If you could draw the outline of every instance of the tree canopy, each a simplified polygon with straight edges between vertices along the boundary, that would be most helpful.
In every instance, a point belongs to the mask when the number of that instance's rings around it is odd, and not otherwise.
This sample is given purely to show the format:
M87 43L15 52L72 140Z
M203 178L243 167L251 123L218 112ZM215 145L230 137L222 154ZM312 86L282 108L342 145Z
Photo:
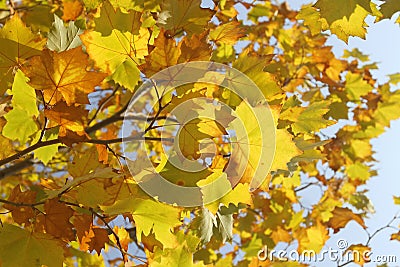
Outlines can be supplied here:
M389 18L400 24L400 1L387 0L379 5L368 0L319 0L294 12L285 2L228 0L203 2L199 0L100 0L24 1L0 0L0 145L0 267L39 266L281 266L304 266L304 263L274 258L260 259L259 253L263 246L273 250L278 244L295 245L299 253L310 249L319 254L328 239L352 221L360 225L360 231L368 231L364 220L374 212L365 186L370 178L377 175L376 162L370 141L382 134L392 121L400 118L400 74L394 72L386 83L378 83L370 71L379 67L358 49L344 52L342 57L336 57L326 42L331 34L346 42L350 36L365 38L367 31L366 16L375 16L375 23ZM315 204L307 206L302 203L302 194L315 187L320 193ZM367 232L369 237L365 243L348 244L348 249L367 252L376 233ZM390 237L399 241L398 216L382 228L398 228ZM238 19L239 10L246 10L247 20ZM155 176L167 180L161 187ZM366 264L366 259L353 260L360 265ZM395 203L400 205L400 197L394 196Z

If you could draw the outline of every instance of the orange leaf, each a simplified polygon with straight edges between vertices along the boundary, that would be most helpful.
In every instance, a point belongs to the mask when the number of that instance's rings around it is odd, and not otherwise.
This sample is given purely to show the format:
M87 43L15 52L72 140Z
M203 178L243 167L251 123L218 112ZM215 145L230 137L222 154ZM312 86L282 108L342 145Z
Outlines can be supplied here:
M83 8L82 4L78 1L70 1L66 0L68 1L63 1L63 14L62 19L65 21L76 20L78 16L79 17L83 10Z
M29 219L34 218L35 214L34 210L30 207L24 206L16 206L8 204L4 204L3 207L11 211L12 218L16 223L21 224L25 223L25 225L30 225ZM12 191L8 199L10 201L16 203L22 203L31 204L35 203L36 197L36 191L31 191L21 192L20 185L16 185Z
M349 221L354 220L358 223L359 223L365 230L366 226L361 216L357 214L354 214L350 209L346 208L337 207L333 210L332 215L333 215L328 222L328 226L334 229L334 233L338 232L339 230L340 229L345 227Z
M73 214L73 209L63 203L59 202L59 198L55 198L46 201L44 205L44 213L37 216L36 220L37 224L36 225L37 229L41 230L57 238L61 238L66 239L70 241L75 239L75 235L73 231L73 225L69 220Z
M30 83L35 89L43 91L44 99L47 104L53 105L64 99L69 106L76 103L83 104L89 103L87 94L94 91L94 87L100 84L107 74L91 71L87 71L88 61L88 56L83 52L81 47L77 47L60 53L48 50L44 50L40 56L36 56L31 59L29 65L23 69L24 73L30 78Z
M96 144L96 148L98 153L99 158L99 162L104 162L102 163L107 164L108 160L108 151L106 146L104 145Z

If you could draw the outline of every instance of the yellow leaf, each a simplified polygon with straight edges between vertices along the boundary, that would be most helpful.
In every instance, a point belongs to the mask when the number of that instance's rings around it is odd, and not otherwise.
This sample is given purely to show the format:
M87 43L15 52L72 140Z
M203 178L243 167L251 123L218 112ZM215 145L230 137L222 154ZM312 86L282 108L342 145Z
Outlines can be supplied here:
M82 42L84 43L90 56L95 62L98 67L105 72L117 75L118 78L116 82L126 87L132 91L139 80L139 71L134 71L135 75L125 77L114 73L123 71L125 67L123 65L126 60L129 67L133 69L137 69L137 67L148 53L148 47L147 47L150 36L149 31L145 28L140 28L139 34L134 34L128 31L125 33L113 28L111 34L107 36L102 36L101 32L91 31L87 31L81 35Z
M230 22L223 24L219 25L215 30L210 31L209 37L210 39L218 44L231 45L235 44L239 38L244 36L245 35L245 31L244 29L240 27L240 23L236 22Z
M271 171L276 171L279 169L284 170L288 170L287 163L291 162L291 159L297 156L302 154L302 151L298 148L293 140L293 136L285 129L276 129L276 148L273 162L271 167Z

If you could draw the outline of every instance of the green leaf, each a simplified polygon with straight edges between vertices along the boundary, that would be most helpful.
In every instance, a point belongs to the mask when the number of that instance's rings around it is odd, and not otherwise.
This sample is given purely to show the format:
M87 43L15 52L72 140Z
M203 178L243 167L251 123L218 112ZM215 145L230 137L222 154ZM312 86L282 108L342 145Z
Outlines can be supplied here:
M307 6L303 6L296 17L297 19L302 20L304 21L304 25L308 26L310 30L312 35L316 35L322 32L320 31L329 27L325 21L320 19L320 14L314 7L310 5L305 5ZM324 21L326 25L322 25Z
M3 267L37 266L47 265L48 266L62 266L64 257L63 254L63 250L58 241L53 239L50 235L37 233L33 233L28 230L22 229L16 226L8 224L4 224L0 229L0 261Z
M78 28L71 20L68 25L64 26L63 20L59 18L55 13L54 15L54 20L52 29L49 33L47 43L47 47L51 50L59 52L65 51L76 47L80 46L82 43L79 37L79 35L83 33L83 30Z
M343 58L347 58L351 57L356 58L363 62L369 61L369 56L364 54L357 48L353 48L351 51L347 50L344 50L343 57Z
M253 235L252 239L246 244L241 248L245 254L245 258L250 260L258 255L259 251L263 248L263 244L261 239L256 236L258 235Z
M400 83L400 73L396 73L394 74L388 75L390 80L390 83L394 85L398 85L396 84Z
M53 158L58 151L58 144L53 144L55 145L51 145L39 148L34 151L34 157L42 161L45 165ZM55 140L58 136L58 130L59 129L55 128L46 131L42 139L42 141Z
M266 57L260 56L250 56L246 53L242 53L237 60L233 63L232 67L237 69L247 75L260 89L264 95L267 99L275 95L280 92L281 92L281 88L277 84L272 74L263 71L268 62Z
M361 163L357 162L357 163L351 165L347 167L346 171L350 179L354 180L357 179L363 181L364 181L368 180L370 176L369 167Z
M349 36L357 36L361 38L365 38L366 29L365 28L366 24L364 21L368 14L372 13L372 11L369 0L339 0L335 1L325 0L318 0L314 6L319 9L321 18L327 21L328 24L332 33L337 35L339 39L343 40L347 43Z
M4 117L6 118L7 122L3 129L2 134L6 137L12 140L18 140L22 143L27 142L30 136L34 134L38 129L37 124L33 121L32 117L28 115L27 111L20 109L16 108L8 112Z
M217 238L220 238L223 243L232 238L233 234L233 217L229 209L224 209L224 211L219 210L215 215L206 208L202 208L202 212L200 216L200 223L199 227L200 231L201 239L205 244L210 241L212 237L215 233Z
M147 46L150 35L149 31L145 28L141 28L138 35L133 34L130 32L123 32L113 29L111 34L103 37L101 33L94 31L89 31L82 35L81 38L86 47L90 57L93 59L98 67L111 75L110 79L116 78L118 82L123 83L129 89L133 91L137 82L139 79L139 72L133 68L138 65L148 54L148 50ZM130 73L128 77L122 77L125 72L133 69L133 73Z
M181 231L177 233L177 240L179 245L173 248L168 248L163 250L159 249L155 252L154 259L151 265L155 267L176 266L195 267L206 266L200 262L195 264L193 262L193 254L200 240L196 237Z
M329 111L329 107L330 103L327 101L322 101L318 102L314 102L304 110L303 110L292 125L292 129L295 134L304 133L309 133L318 131L328 126L333 124L334 122L324 119L323 116L325 114Z
M101 206L102 210L107 214L112 215L116 215L130 212L135 222L137 229L137 238L140 243L142 234L142 233L147 236L153 231L157 240L159 240L165 247L172 247L175 242L174 236L172 233L173 228L181 224L179 215L180 211L179 209L163 203L161 203L151 199L142 199L134 198L136 199L127 198L116 202L111 206Z
M27 112L28 116L33 116L38 117L39 113L36 101L36 94L34 88L27 84L28 79L21 70L18 70L14 78L14 82L13 82L11 94L13 95L12 100L13 107Z
M233 46L234 45L221 44L214 50L213 51L212 55L211 60L214 61L222 63L230 62L235 59L235 50Z
M132 60L128 59L127 59L118 66L110 77L110 79L114 80L117 83L131 90L133 90L139 81L140 77L140 71L137 66Z
M349 72L346 76L346 84L345 88L349 99L353 101L359 102L360 101L360 97L365 95L373 89L373 87L364 80L363 79L359 74L354 74Z

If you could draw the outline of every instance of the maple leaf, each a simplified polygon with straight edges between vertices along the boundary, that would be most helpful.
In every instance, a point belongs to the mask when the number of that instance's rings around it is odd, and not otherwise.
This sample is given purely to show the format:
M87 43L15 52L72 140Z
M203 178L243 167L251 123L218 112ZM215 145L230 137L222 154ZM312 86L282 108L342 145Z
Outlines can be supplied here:
M13 97L11 102L13 106L13 110L6 114L5 117L7 121L2 130L2 135L12 140L20 140L22 144L28 140L31 135L35 133L38 129L36 122L33 117L38 117L39 113L38 108L36 102L36 95L35 91L32 87L27 84L28 79L25 76L19 69L14 78L14 80L11 93Z
M168 67L176 65L181 54L181 47L182 41L177 45L173 38L168 38L165 36L165 32L162 28L158 36L155 40L154 44L155 48L154 48L146 59L147 65L143 66L145 74L149 77L162 70Z
M325 243L328 239L329 237L327 229L320 223L316 224L318 225L312 226L306 229L302 229L293 236L297 239L298 239L299 245L299 249L298 247L299 252L301 252L305 250L312 250L316 252L317 253L322 249Z
M158 240L167 247L171 247L175 244L175 240L171 230L175 227L181 224L178 214L179 214L179 209L150 199L136 199L133 201L129 198L118 201L112 206L100 206L105 213L110 215L130 212L135 222L137 235L137 239L140 243L142 233L147 236L153 231L157 240ZM148 210L152 210L152 213L148 213Z
M19 224L31 225L30 219L34 217L35 213L32 207L26 206L15 206L8 204L2 206L6 209L10 210L14 221ZM32 191L28 191L22 192L20 186L16 185L12 191L8 199L10 201L16 203L21 203L32 204L36 202L36 192Z
M325 101L319 101L321 102L316 102L304 109L297 106L295 109L290 109L282 113L282 119L287 118L295 122L292 125L292 129L295 134L304 133L308 133L314 131L319 131L319 130L335 123L335 122L324 119L323 115L327 113L329 110L328 106L329 102Z
M64 136L66 134L62 134L67 130L75 132L80 135L84 135L85 133L84 128L84 124L83 120L87 115L88 112L81 106L69 106L64 102L58 102L50 109L45 110L45 115L52 123L50 123L49 127L54 126L60 126L60 135Z
M44 50L41 55L35 57L30 60L29 65L23 68L24 73L30 78L29 84L33 86L36 90L42 90L44 99L47 104L53 105L58 102L64 100L69 106L76 103L83 104L89 104L87 94L94 91L94 87L100 84L107 75L91 71L87 71L88 61L88 56L82 50L80 46L60 53L53 52L48 50Z
M71 20L68 25L64 27L64 22L56 15L54 15L54 21L52 25L52 28L48 35L47 46L50 50L60 52L75 48L81 45L82 43L79 37L79 35L83 33L83 30L77 27Z
M358 6L371 13L372 13L369 0L341 0L335 1L323 0L319 0L313 5L320 10L321 16L327 20L330 25L335 21L343 19L343 17L349 18L355 11Z
M45 42L40 36L33 33L24 24L17 14L5 23L4 27L0 29L0 41L1 45L0 56L0 93L3 94L8 86L6 85L12 78L13 67L19 67L26 59L40 54Z
M133 13L133 16L126 16L116 13L110 17L108 22L109 27L104 26L103 19L99 30L107 33L111 30L110 34L102 37L102 33L97 31L87 31L80 37L87 48L87 51L98 67L111 75L109 78L133 91L140 78L138 66L148 53L148 45L150 34L148 29L141 27L138 31L137 21L140 17ZM111 7L105 5L101 11L110 15L116 12ZM130 25L129 32L125 26L118 30L119 20L123 20L127 19L127 25ZM122 25L126 25L124 22Z
M126 251L128 251L128 246L130 242L130 236L127 230L121 227L115 226L114 226L113 230L117 235L119 237L119 241L121 245L122 248ZM112 233L111 235L109 235L110 240L116 244L117 244L117 242L115 237Z
M184 37L180 48L181 50L180 56L178 62L180 63L192 61L208 61L210 58L212 50L210 45L207 41L207 32L204 32L200 34L193 34L191 37L187 36Z
M136 11L122 12L120 8L115 8L107 1L105 1L102 6L100 12L100 16L94 18L95 26L94 30L101 33L105 36L111 35L113 30L118 30L122 32L129 32L135 35L139 34L141 23L141 13Z
M181 129L178 137L179 139L179 146L183 155L194 159L198 159L200 155L199 150L202 140L206 138L213 138L225 135L227 134L226 130L217 122L213 120L207 119L194 119L184 124Z
M80 1L76 0L63 0L63 14L62 18L65 22L66 21L76 20L78 16L82 13L83 9L83 7Z
M166 0L162 2L161 9L169 15L164 24L160 25L170 31L169 36L174 36L182 32L182 31L186 31L189 35L196 33L198 34L204 31L214 12L209 9L200 7L200 0Z
M55 198L46 201L44 205L44 214L40 214L36 217L36 221L35 225L36 229L43 231L57 238L65 239L70 241L75 239L75 235L73 231L73 224L69 220L73 214L73 209L63 203L59 202L59 199Z
M83 243L87 243L89 251L93 251L94 250L96 251L99 256L101 252L101 250L105 248L105 244L109 242L109 238L108 233L106 229L95 226L93 226L89 231L87 235L83 237L82 241Z
M275 126L273 118L270 114L265 114L268 109L262 105L254 107L249 106L244 100L236 109L237 118L232 123L242 124L242 126L232 124L230 127L236 131L236 140L231 143L233 152L231 159L233 162L233 168L237 170L244 170L240 177L228 177L234 181L240 179L241 183L250 183L250 187L253 189L258 187L266 177L265 168L269 169L272 163L275 149L275 139L272 143L265 140L270 140L269 137L275 136Z
M360 215L353 213L350 209L346 208L337 207L333 210L332 215L333 215L328 222L328 226L334 229L334 233L338 232L340 229L345 227L349 221L353 220L360 224L365 230L366 226L364 222L364 221Z
M38 264L48 266L62 266L64 258L63 253L63 248L59 245L59 241L55 239L51 235L39 233L32 233L32 232L18 227L14 225L4 224L0 229L0 238L2 241L0 244L0 261L3 266L34 266ZM10 255L16 255L11 258Z
M383 15L385 18L389 18L390 19L394 14L400 10L400 4L398 1L394 0L386 0L380 7L380 11Z
M218 44L229 44L231 45L236 43L239 38L244 36L245 35L245 31L244 29L240 27L240 23L236 22L230 22L228 23L219 25L216 29L210 31L209 37L210 39Z

